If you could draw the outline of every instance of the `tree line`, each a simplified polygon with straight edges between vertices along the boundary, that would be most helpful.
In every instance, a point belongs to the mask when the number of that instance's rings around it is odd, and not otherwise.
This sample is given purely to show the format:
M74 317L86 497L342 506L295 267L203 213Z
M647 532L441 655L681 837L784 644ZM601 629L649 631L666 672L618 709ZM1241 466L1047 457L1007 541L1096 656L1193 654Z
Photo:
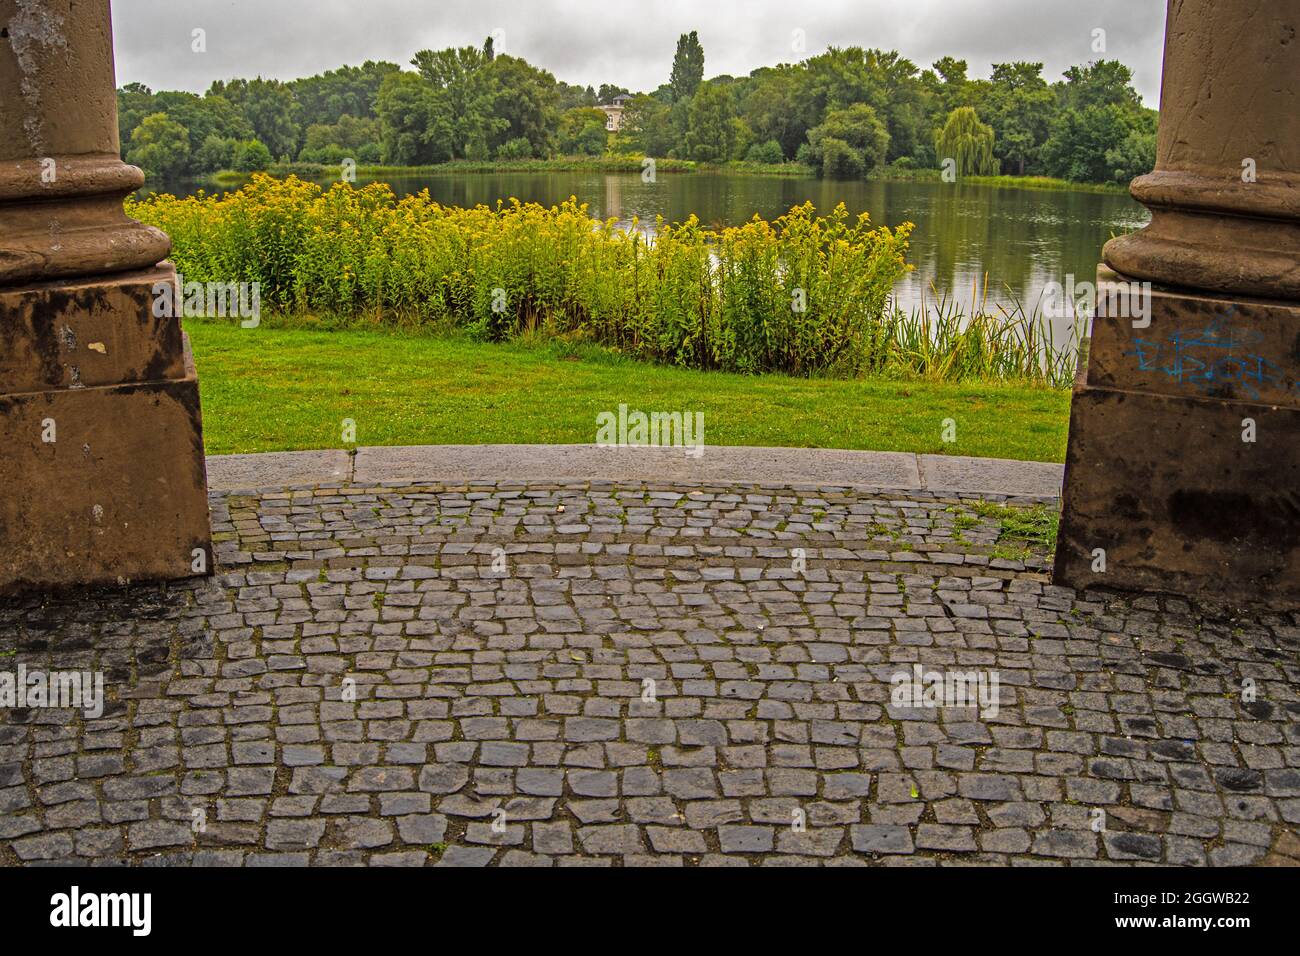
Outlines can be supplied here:
M831 178L859 178L889 166L897 170L943 168L961 175L1043 175L1081 182L1124 182L1154 166L1157 113L1143 106L1126 65L1109 59L1072 67L1050 84L1039 62L994 63L989 79L970 79L966 61L944 56L926 70L896 52L847 46L796 62L758 68L745 77L704 77L704 51L695 31L680 37L667 81L651 92L568 84L519 57L495 52L491 37L481 46L418 51L407 70L391 63L369 61L297 80L238 79L214 82L203 96L130 84L117 91L123 157L161 179L197 176L223 169L256 171L277 162L410 166L449 162L634 154L704 162L802 163ZM617 98L624 108L620 131L609 132L604 107Z

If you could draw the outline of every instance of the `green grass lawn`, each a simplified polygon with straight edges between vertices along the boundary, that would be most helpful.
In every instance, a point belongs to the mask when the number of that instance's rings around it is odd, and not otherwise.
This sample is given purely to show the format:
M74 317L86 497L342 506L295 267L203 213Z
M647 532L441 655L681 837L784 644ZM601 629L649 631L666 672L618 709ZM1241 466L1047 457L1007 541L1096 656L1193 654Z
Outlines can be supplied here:
M186 319L200 377L207 453L213 454L341 447L342 420L355 421L357 445L522 443L592 443L595 439L597 414L625 403L634 410L705 412L705 444L813 447L923 452L1051 461L1063 461L1068 420L1069 392L995 384L957 385L917 381L800 379L778 376L753 377L652 366L592 348L498 344L380 331L317 331L267 326L243 330L237 323ZM955 421L956 442L942 442L944 419Z

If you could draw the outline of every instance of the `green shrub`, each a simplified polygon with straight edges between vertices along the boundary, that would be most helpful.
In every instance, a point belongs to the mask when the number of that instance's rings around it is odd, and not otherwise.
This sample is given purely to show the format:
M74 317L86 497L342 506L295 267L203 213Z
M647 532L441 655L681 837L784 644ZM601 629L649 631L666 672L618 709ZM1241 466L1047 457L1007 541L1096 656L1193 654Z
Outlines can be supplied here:
M234 153L234 168L241 172L256 172L264 170L272 164L273 159L269 149L258 140L249 140L238 144Z
M821 174L827 178L850 179L862 177L864 169L859 153L844 141L833 137L826 137L819 143L822 156Z
M779 143L773 139L762 143L756 143L751 146L746 156L746 161L771 165L779 164L784 162L784 156Z
M232 168L238 144L236 140L209 134L204 140L202 145L193 158L193 166L198 172L207 173Z
M518 137L505 141L498 149L496 155L498 159L510 160L527 159L533 157L533 146L526 137Z

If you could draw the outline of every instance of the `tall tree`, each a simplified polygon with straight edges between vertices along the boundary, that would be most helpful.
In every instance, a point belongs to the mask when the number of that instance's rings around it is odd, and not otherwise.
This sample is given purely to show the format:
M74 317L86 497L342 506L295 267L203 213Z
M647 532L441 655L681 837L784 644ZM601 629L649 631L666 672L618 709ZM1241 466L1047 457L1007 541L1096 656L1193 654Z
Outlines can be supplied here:
M687 100L694 96L703 81L704 69L704 52L696 31L692 31L679 37L673 63L670 82L674 101Z
M210 170L196 165L201 148L209 138L230 141L250 139L254 134L253 128L238 107L222 96L210 95L203 97L184 91L161 91L155 94L137 83L118 91L119 111L119 130L124 151L130 147L132 134L146 116L161 113L185 128L189 138L188 167L183 172L193 174Z
M1090 106L1081 110L1066 109L1060 113L1054 123L1051 135L1043 147L1043 162L1049 175L1080 182L1107 182L1115 176L1115 161L1106 154L1125 142L1134 130L1136 116L1114 104L1105 106Z
M377 97L376 108L382 127L383 162L394 165L421 165L442 162L452 158L449 148L449 138L439 125L445 123L445 104L439 101L439 95L428 81L418 74L402 71L385 77Z
M359 163L374 163L382 161L382 124L376 119L356 118L344 113L335 124L314 124L306 128L304 145L299 155L300 161L327 164L335 164L349 158Z
M830 111L822 124L810 130L805 157L828 178L857 178L871 171L884 162L888 149L889 135L885 125L869 105L858 103L844 109Z
M275 157L288 156L292 158L297 155L301 130L298 119L299 107L290 85L277 80L268 80L258 77L252 80L237 79L224 83L220 81L214 82L208 92L209 96L223 96L238 107L252 126L257 139L263 143Z
M597 105L597 97L591 86L584 87L557 80L556 87L557 97L556 108L562 113L575 108L581 108L593 107Z
M647 156L666 157L680 142L672 121L671 108L653 95L640 94L628 102L623 113L621 133L626 136L631 146Z
M982 110L995 134L995 154L1001 163L1003 172L1024 175L1029 167L1037 163L1041 148L1047 137L1056 99L1042 76L1042 63L1013 62L994 64L988 92Z
M119 128L119 139L122 158L125 159L133 131L146 116L158 111L154 106L154 94L150 88L140 82L133 82L117 90L117 108Z
M704 83L704 54L697 32L680 35L668 83L628 101L620 135L606 138L616 150L635 149L648 155L723 160L746 154L751 143L764 161L793 156L839 176L867 170L881 162L933 166L936 145L957 110L971 107L977 116L967 130L978 153L990 127L995 164L1007 173L1047 173L1074 180L1122 180L1150 166L1157 116L1142 106L1127 67L1107 59L1070 69L1049 87L1039 63L994 63L990 80L970 79L966 61L944 56L923 72L895 51L836 46L800 62L758 68L746 77L717 76ZM259 78L214 83L205 97L129 84L118 91L119 130L124 157L132 148L134 132L146 117L162 114L188 132L188 174L229 166L233 156L256 136L278 156L313 158L382 154L391 163L431 163L452 159L551 155L555 149L597 151L601 137L593 114L571 112L607 103L626 91L607 82L597 89L563 83L522 59L498 53L490 39L480 47L420 51L412 61L419 73L406 73L390 62L346 66L286 84ZM166 136L156 119L142 136L141 149ZM841 114L858 106L871 111L873 122L865 122L866 113ZM875 145L884 141L886 153L878 160Z
M1152 116L1149 122L1139 124L1128 133L1124 140L1106 151L1105 157L1110 177L1115 183L1126 184L1136 177L1148 173L1154 168L1157 150L1156 124Z
M345 115L358 119L375 118L375 101L384 77L401 69L395 63L366 61L361 67L345 66L317 75L296 80L290 84L301 109L300 121L304 127L316 124L334 125Z
M820 123L826 112L843 108L860 103L868 105L879 112L885 108L886 95L884 78L867 52L859 47L840 48L831 47L824 53L806 60L804 66L807 79L802 97L805 110L810 110L810 126Z
M1064 72L1065 82L1057 87L1063 105L1068 108L1079 110L1091 107L1112 106L1136 110L1141 108L1140 97L1132 86L1132 71L1117 60L1100 60L1084 66L1072 66Z
M599 155L604 152L608 138L606 114L601 110L590 107L577 107L567 111L559 117L558 147L561 152L567 155Z
M724 86L711 83L700 87L690 102L688 117L688 131L685 138L684 148L687 156L693 160L707 162L725 162L731 157L735 144L736 129L733 123L734 113L729 90Z
M126 161L142 168L149 176L165 179L183 174L187 168L190 146L188 132L184 126L168 117L165 113L156 113L145 117L133 132Z
M883 81L885 104L882 119L890 136L886 158L891 161L906 156L913 156L927 136L930 125L916 65L896 51L873 50L866 51L873 68Z
M527 141L532 156L543 158L550 155L555 147L555 135L558 125L556 79L548 72L534 67L521 58L500 53L487 65L492 93L492 111L497 120L504 120L505 124L489 138L489 146L494 153L507 141L523 139Z
M758 142L776 141L779 145L784 156L794 156L805 139L808 127L799 106L802 71L798 68L787 64L772 68L761 68L755 71L749 91L740 105L740 113L753 131Z
M1084 66L1073 66L1065 72L1065 82L1056 84L1057 110L1049 136L1042 149L1043 162L1050 175L1077 181L1102 182L1116 180L1125 181L1146 163L1150 145L1154 143L1155 113L1141 106L1140 98L1131 85L1132 72L1120 62L1103 60Z
M956 163L956 169L959 175L994 175L997 170L997 162L993 150L995 137L992 128L980 121L974 107L959 107L951 112L944 126L935 132L935 151L940 163L952 158Z
M475 46L434 51L418 51L411 62L433 89L432 120L426 134L454 159L485 159L489 157L492 143L509 125L509 120L495 115L497 84L485 52Z
M630 91L623 87L610 84L601 84L597 96L597 103L601 105L612 105L615 97L622 95L630 95Z
M967 78L967 61L945 56L935 61L931 69L923 72L921 78L922 85L927 94L931 110L931 125L936 128L941 127L954 109L963 106L974 106L975 84Z

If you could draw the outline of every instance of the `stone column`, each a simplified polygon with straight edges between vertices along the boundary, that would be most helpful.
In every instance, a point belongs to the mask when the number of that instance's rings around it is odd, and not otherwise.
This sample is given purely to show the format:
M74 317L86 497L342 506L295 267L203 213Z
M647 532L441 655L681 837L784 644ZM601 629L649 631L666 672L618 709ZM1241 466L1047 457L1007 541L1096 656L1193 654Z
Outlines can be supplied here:
M109 0L0 0L0 592L85 583L116 583L210 573L212 558L197 378L178 316L156 314L157 291L175 283L167 235L125 217L121 200L144 182L142 172L120 161Z
M1169 0L1156 170L1132 182L1132 195L1151 209L1153 221L1142 231L1110 241L1104 248L1092 340L1074 389L1055 580L1067 585L1168 591L1242 604L1300 607L1300 35L1300 3L1295 0Z

